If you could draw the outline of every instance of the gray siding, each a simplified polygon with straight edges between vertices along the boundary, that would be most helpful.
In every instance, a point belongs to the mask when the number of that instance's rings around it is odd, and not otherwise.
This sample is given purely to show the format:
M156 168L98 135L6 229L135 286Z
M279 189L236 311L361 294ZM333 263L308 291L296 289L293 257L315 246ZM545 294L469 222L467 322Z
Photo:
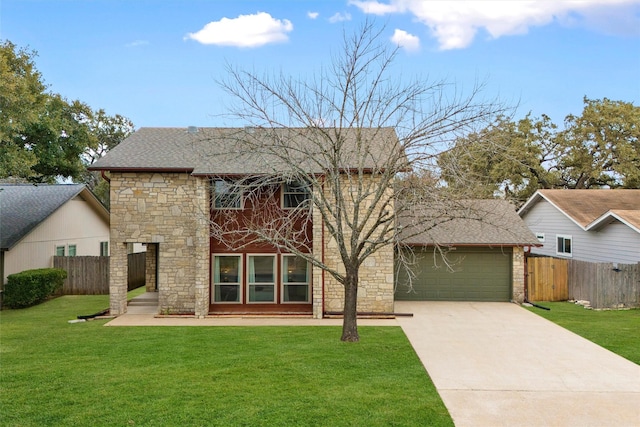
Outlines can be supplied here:
M572 239L572 259L591 262L610 262L626 264L634 264L640 262L640 234L624 224L617 222L607 225L596 231L585 231L543 198L525 214L523 218L527 226L535 233L545 233L545 239L544 246L537 248L532 248L531 253L547 256L561 256L556 253L556 235L570 235Z

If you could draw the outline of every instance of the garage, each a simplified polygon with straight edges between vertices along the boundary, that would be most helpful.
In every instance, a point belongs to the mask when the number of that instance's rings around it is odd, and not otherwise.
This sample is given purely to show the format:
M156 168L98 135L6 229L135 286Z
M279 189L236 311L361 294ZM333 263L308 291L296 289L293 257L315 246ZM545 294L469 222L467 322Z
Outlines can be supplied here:
M524 274L525 260L524 254L528 247L540 245L537 239L520 218L513 205L504 200L478 200L453 201L438 208L418 206L413 210L409 210L399 217L400 234L398 251L395 255L400 259L416 260L411 267L414 276L412 290L407 286L408 277L401 267L397 272L394 300L463 301L483 301L492 302L513 301L524 302L525 278ZM438 248L446 252L449 269Z
M447 268L441 254L432 247L414 248L416 260L414 270L416 276L413 283L413 289L409 291L407 277L400 270L395 295L396 300L462 301L509 301L512 297L511 287L512 281L512 247L494 248L486 247L458 248L448 253L447 258L452 268Z

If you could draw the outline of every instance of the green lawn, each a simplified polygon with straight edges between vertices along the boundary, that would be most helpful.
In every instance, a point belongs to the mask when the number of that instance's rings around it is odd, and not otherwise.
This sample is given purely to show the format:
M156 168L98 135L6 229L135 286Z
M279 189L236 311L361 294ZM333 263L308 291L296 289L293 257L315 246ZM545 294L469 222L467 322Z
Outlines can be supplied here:
M599 311L586 309L581 306L567 302L540 302L539 305L551 308L550 312L532 306L529 310L556 323L561 326L596 343L601 346L640 365L640 310L605 310Z
M104 327L104 320L73 324L66 322L80 314L92 314L107 306L107 296L66 296L25 310L4 310L0 314L0 426L214 426L427 426L454 425L428 376L400 328L394 327L360 327L361 343L352 344L339 342L340 328L332 327Z

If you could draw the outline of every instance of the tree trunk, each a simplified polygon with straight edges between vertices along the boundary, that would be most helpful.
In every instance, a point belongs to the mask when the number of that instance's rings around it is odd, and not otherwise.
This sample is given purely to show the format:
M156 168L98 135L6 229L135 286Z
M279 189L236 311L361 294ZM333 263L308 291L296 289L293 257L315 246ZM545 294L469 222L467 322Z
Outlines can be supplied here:
M355 272L347 272L344 284L345 290L345 294L343 314L343 328L341 341L354 342L359 342L359 337L357 327L357 302L358 280L357 268Z

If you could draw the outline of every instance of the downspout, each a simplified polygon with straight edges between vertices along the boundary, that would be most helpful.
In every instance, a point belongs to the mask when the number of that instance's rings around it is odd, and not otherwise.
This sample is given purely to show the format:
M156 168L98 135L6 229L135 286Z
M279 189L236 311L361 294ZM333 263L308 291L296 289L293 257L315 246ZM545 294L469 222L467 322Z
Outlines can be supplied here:
M325 233L324 218L321 214L321 260L323 265L325 265ZM321 271L321 277L322 297L321 318L324 318L325 310L325 271L323 268ZM324 177L322 180L322 190L324 193Z
M105 170L101 170L101 177L108 183L110 183L111 182L109 177L106 176L106 172Z

